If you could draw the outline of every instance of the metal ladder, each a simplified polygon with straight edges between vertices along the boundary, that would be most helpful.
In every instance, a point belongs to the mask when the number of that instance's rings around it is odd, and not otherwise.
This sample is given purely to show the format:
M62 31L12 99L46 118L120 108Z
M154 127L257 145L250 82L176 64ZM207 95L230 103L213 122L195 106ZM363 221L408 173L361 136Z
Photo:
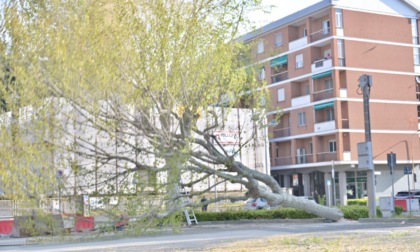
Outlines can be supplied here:
M189 194L188 193L182 185L182 181L180 181L181 185L180 186L179 192L182 206L184 207L184 209L183 211L185 215L187 224L188 226L195 222L195 224L199 224L198 223L194 210L187 206L190 202Z

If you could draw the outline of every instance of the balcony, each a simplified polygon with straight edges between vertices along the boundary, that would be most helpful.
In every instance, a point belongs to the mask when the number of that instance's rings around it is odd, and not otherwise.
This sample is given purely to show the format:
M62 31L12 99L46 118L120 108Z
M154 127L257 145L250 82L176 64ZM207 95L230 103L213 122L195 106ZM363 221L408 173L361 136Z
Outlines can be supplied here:
M335 120L331 120L333 121L328 121L317 123L314 124L314 132L320 132L329 130L333 130L336 129L335 122Z
M273 162L271 163L275 165L273 166L281 166L288 165L292 165L292 162L293 160L291 156L286 156L288 157L281 157L273 158L272 160Z
M307 154L305 155L300 155L296 156L296 164L302 164L309 163L313 163L313 155L311 154Z
M302 105L311 103L310 102L310 95L304 95L306 96L295 97L297 98L292 98L291 103L292 107Z
M337 160L337 152L323 152L321 153L317 153L317 162L325 162L335 160Z
M313 98L314 102L323 100L328 99L333 97L333 88L329 88L331 89L326 89L321 91L315 92L314 91Z
M286 80L288 79L288 71L283 71L285 72L278 73L271 76L271 83L274 83Z
M310 39L311 43L322 39L327 37L330 36L331 32L331 30L328 26L328 28L323 29L315 32L310 35Z
M303 37L301 38L300 38L296 40L289 42L289 50L292 50L300 48L306 46L308 44L307 39L307 37Z
M276 138L285 137L290 136L290 127L285 128L275 129L273 131L273 137Z
M330 69L332 66L332 59L320 59L322 60L317 60L311 65L312 73L325 71Z

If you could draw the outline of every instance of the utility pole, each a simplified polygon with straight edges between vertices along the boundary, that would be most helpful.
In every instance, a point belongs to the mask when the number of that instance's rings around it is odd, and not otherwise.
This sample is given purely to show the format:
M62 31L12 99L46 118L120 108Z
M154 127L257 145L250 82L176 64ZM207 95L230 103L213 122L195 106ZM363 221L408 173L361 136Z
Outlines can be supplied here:
M376 218L376 211L375 180L373 158L372 151L370 119L369 103L370 91L372 84L372 75L361 75L359 78L359 86L363 92L364 117L365 135L365 143L358 143L359 169L367 168L367 188L368 194L369 218Z

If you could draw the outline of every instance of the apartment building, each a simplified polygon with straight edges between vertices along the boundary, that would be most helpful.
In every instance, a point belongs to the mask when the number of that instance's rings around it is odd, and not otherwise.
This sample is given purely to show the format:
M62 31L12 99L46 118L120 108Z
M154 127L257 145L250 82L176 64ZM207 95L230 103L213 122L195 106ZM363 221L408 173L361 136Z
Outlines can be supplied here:
M293 194L300 196L325 196L329 204L346 204L348 198L359 198L367 196L367 181L366 170L359 168L357 144L365 141L365 123L362 91L359 86L359 77L365 74L372 76L373 84L370 90L370 122L375 175L376 197L391 196L392 183L396 191L411 189L420 189L420 141L419 134L420 88L419 6L409 0L324 0L242 36L243 42L255 44L252 54L261 68L258 77L267 84L271 94L272 108L267 117L275 126L269 126L271 173L282 187L293 188ZM396 153L397 166L392 177L387 162L387 153ZM413 168L413 175L404 174L404 167ZM272 121L280 114L280 120Z

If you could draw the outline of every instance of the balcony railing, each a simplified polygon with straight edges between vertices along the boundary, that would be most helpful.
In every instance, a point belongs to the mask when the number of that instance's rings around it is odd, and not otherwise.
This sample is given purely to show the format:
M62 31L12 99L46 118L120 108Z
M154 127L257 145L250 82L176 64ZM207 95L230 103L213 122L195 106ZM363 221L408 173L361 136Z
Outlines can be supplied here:
M300 164L311 163L313 162L313 155L311 154L307 154L305 155L300 155L296 156L296 164Z
M272 83L274 83L286 80L288 79L288 72L286 71L284 72L282 72L271 76Z
M274 129L273 132L274 138L285 137L290 136L290 127L288 127L286 128Z
M337 160L337 152L320 152L322 153L317 153L317 162L324 162L328 161Z
M317 123L314 124L314 132L319 132L329 130L334 130L335 128L335 120L331 120L333 121L329 121Z
M300 38L296 40L289 42L289 50L293 50L307 45L308 44L307 41L307 37L304 37Z
M293 160L291 156L286 156L288 157L278 157L273 159L272 161L274 161L271 163L275 165L273 166L281 166L288 165L292 165L292 160Z
M333 88L329 88L331 89L326 89L321 91L315 92L314 91L313 98L314 102L317 101L318 101L331 98L333 97Z
M331 68L332 66L332 59L323 59L315 61L314 62L311 66L312 72L317 72L326 70Z
M292 98L291 103L292 106L297 106L307 104L311 103L310 102L310 95L305 95L303 96Z
M310 41L313 42L324 38L330 36L331 30L330 28L326 28L328 29L323 29L315 32L310 35Z

